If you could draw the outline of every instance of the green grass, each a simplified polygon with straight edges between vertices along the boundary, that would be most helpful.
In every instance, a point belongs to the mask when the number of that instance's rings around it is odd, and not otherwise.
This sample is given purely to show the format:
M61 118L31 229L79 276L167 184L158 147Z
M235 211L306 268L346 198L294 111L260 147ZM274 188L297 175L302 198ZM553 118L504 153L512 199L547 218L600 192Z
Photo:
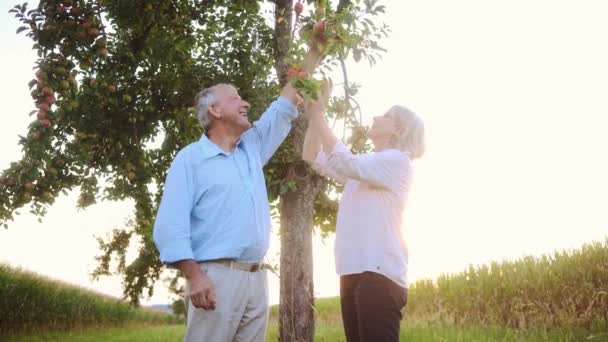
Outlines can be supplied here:
M150 323L165 324L178 323L179 319L174 316L150 310L136 308L121 300L79 287L6 265L0 263L0 336L11 334L43 330L61 330L83 328L90 326L119 326L132 323Z
M137 341L155 342L174 341L183 341L185 325L180 324L178 325L166 325L146 327L125 327L119 328L97 329L80 330L63 332L53 332L41 333L33 335L27 335L8 337L4 338L3 341L22 342L41 342L54 341L58 342L69 341L95 342L108 341L118 342L122 341L126 342Z
M582 341L599 342L608 341L608 333L602 332L593 333L581 330L555 329L547 331L541 330L535 330L519 331L511 329L496 327L459 327L451 325L416 323L405 322L402 326L401 341L438 342L444 341L449 342L499 341L508 342L533 341L567 342ZM21 342L47 341L52 342L72 342L139 341L146 342L183 341L185 326L180 324L150 327L100 329L58 333L49 333L8 338L2 341ZM316 329L315 341L345 341L342 326L336 325L330 326L319 324ZM278 325L275 321L270 323L266 341L278 341Z
M578 341L603 342L608 340L608 325L601 322L589 329L575 328L551 328L517 329L497 326L475 325L456 325L451 323L429 322L418 321L407 318L402 322L401 335L401 341L455 342L494 341L514 342L527 341L571 342ZM26 342L24 341L89 341L93 342L114 341L182 341L185 330L185 324L147 327L115 328L42 333L9 338L5 341ZM315 341L345 341L338 298L324 298L316 300L316 330ZM274 305L271 310L267 341L278 341L278 308Z
M608 322L602 321L597 322L589 328L566 327L556 328L538 328L519 329L492 325L468 323L459 324L437 321L426 321L420 320L415 317L409 317L406 312L406 316L401 325L400 341L460 341L464 342L475 341L503 341L507 342L532 341L608 341ZM341 317L339 297L316 299L315 304L316 326L315 333L315 341L345 341ZM274 305L271 309L269 328L267 341L278 341L278 307Z

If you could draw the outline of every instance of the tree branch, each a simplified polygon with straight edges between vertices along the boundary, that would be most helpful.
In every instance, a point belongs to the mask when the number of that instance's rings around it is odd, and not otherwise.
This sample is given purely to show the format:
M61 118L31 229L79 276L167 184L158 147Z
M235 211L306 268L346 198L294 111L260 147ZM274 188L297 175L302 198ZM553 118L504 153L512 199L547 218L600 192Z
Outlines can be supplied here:
M287 56L291 43L292 11L293 0L275 0L275 26L274 45L275 67L280 86L283 87L287 81L286 72L287 74L288 65L285 60Z

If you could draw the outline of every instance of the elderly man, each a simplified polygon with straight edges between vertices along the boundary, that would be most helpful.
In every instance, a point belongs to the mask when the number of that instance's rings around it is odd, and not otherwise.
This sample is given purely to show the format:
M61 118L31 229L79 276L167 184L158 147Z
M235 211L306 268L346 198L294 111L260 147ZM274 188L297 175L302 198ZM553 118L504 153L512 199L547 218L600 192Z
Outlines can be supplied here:
M186 279L187 330L185 341L264 341L268 316L268 295L266 265L262 261L268 249L270 237L270 213L264 177L262 169L291 130L291 121L297 117L297 107L302 99L290 83L282 89L280 96L252 126L248 119L249 104L241 98L233 85L218 84L201 91L196 97L195 102L199 121L205 132L200 139L178 152L168 172L163 193L154 228L154 238L162 262L182 271ZM310 74L319 61L320 52L314 45L304 59L303 69Z

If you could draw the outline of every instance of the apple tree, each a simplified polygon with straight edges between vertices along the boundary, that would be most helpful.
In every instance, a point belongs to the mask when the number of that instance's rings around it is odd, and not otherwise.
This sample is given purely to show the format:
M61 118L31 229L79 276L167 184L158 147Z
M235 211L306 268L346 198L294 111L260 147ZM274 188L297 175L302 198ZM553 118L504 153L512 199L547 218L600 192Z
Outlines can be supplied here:
M38 55L29 85L32 97L30 126L17 142L23 149L23 156L0 173L0 223L6 227L23 208L42 219L60 193L79 192L76 206L83 209L100 201L131 200L134 205L133 218L106 238L99 238L100 252L95 277L119 273L123 278L124 296L136 305L144 292L150 295L163 270L151 234L167 170L176 152L199 138L202 132L192 109L193 96L202 88L221 82L233 83L251 104L250 119L254 120L276 96L284 82L293 82L305 95L313 97L320 81L297 72L311 35L322 35L324 59L318 73L339 72L343 77L342 94L332 99L328 114L344 133L350 132L352 149L365 150L364 128L360 127L360 110L355 99L358 86L348 80L346 62L350 58L374 63L382 51L377 42L387 34L388 28L373 21L385 8L374 0L306 1L200 0L41 0L37 6L17 5L11 11L20 22L17 32L30 38ZM265 168L269 198L280 218L281 254L280 266L281 286L281 341L312 340L314 332L312 265L312 233L314 225L327 234L334 229L337 204L335 196L342 189L314 173L300 158L307 121L306 113L302 112L287 140ZM126 251L134 246L139 250L134 260L127 260Z

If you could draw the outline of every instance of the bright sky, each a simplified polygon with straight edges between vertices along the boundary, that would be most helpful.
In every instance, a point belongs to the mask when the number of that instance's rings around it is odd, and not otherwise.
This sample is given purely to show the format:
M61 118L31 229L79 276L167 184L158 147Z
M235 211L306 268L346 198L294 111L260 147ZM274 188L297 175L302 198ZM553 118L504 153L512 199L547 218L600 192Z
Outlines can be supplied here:
M427 127L427 154L416 162L415 182L406 215L406 226L410 252L410 279L432 278L441 273L462 271L467 265L552 252L557 249L575 248L594 240L603 241L608 234L608 79L608 46L606 42L608 3L603 0L528 0L398 1L386 1L388 13L384 20L392 27L392 34L384 45L389 51L374 69L363 63L353 67L350 78L363 86L358 98L363 107L366 122L396 103L404 104L420 114ZM97 246L93 236L102 236L121 225L131 212L132 203L103 203L82 211L75 210L76 195L59 197L41 225L25 212L5 230L0 230L0 260L109 294L121 295L120 280L114 277L97 282L91 282L87 274L94 269ZM30 118L26 114L34 107L27 86L35 59L29 39L15 33L17 21L6 11L19 1L11 0L0 3L1 72L0 92L6 118L0 126L0 169L20 158L17 134L25 135ZM338 295L338 280L333 267L332 238L322 242L318 237L315 241L315 294L320 297ZM143 303L168 302L163 287L159 285L156 295ZM278 279L271 275L271 303L278 303ZM269 256L276 257L279 241L275 238Z

